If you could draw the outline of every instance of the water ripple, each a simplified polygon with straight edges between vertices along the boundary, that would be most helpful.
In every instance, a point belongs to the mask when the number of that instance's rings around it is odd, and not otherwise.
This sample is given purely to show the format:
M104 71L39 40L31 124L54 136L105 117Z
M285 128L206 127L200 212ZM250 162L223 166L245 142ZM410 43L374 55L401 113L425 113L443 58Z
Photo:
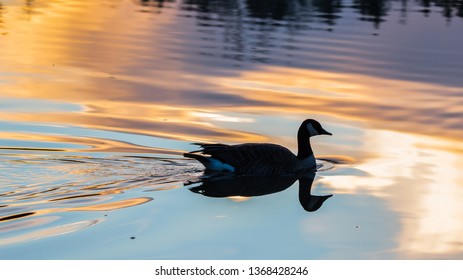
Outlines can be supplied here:
M167 190L182 186L182 182L198 176L202 170L198 164L188 160L141 156L118 156L106 157L47 155L37 156L11 155L1 157L0 169L17 170L7 178L2 176L2 185L0 189L0 233L7 233L13 236L0 239L0 245L32 240L81 230L103 221L102 219L83 221L71 224L65 217L65 213L85 211L95 216L99 211L112 211L144 204L152 201L155 197L143 195L155 190ZM50 223L60 219L59 226L49 227ZM26 233L21 233L27 229Z
M97 224L103 221L103 219L97 219L93 220L83 221L72 223L66 224L58 226L33 231L19 235L0 239L0 246L4 245L8 245L16 243L34 240L65 234L81 230Z

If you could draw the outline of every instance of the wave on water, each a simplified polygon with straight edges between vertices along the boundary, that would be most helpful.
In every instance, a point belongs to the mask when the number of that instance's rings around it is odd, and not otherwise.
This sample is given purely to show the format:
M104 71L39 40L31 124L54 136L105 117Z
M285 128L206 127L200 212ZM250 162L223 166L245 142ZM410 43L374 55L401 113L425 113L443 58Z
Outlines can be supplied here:
M56 225L55 221L60 220L65 213L81 211L92 212L110 211L143 204L153 200L153 196L150 192L182 187L184 182L196 178L202 174L202 169L200 165L189 160L142 156L114 156L108 157L40 155L3 155L0 165L0 185L0 233L4 236L0 240L0 244L7 244L42 238L83 229L101 222L101 218L82 221L62 221Z
M325 156L317 158L317 171L321 172L335 169L341 167L345 167L352 166L356 163L354 159L346 156L332 155L328 156Z
M33 240L81 230L100 223L105 220L105 215L109 211L140 205L152 201L156 195L152 192L180 188L189 182L198 182L204 174L203 166L196 161L187 159L131 155L115 155L103 157L66 155L39 155L3 154L0 166L0 172L6 175L0 176L0 232L3 236L0 240L0 244L8 244ZM332 156L318 159L318 171L328 171L342 165L353 165L353 160L341 157ZM62 217L73 212L101 213L90 219L83 217L76 220Z

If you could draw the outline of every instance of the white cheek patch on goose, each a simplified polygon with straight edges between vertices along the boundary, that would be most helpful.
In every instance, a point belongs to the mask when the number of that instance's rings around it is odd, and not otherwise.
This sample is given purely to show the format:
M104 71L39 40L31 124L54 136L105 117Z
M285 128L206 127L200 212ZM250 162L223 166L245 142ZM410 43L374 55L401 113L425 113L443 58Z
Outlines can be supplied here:
M311 136L318 135L319 135L319 132L313 127L311 123L309 123L307 124L307 128L309 132L309 133Z

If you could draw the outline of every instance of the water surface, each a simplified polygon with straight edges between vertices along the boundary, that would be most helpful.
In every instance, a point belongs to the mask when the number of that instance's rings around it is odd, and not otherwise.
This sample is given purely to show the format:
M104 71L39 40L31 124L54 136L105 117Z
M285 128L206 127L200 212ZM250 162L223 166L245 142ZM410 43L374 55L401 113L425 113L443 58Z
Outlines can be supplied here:
M463 5L461 1L402 1L386 0L364 1L210 1L202 0L143 1L129 0L73 1L28 1L10 0L0 2L0 259L461 259L463 255L462 157L463 117ZM274 142L296 151L295 133L302 119L315 118L334 136L313 138L313 146L322 168L308 180L296 178L275 185L271 193L268 181L240 181L233 186L253 186L259 196L244 192L211 192L201 188L202 165L181 157L183 152L194 149L190 142ZM318 208L307 208L301 201L332 195ZM229 180L210 183L214 191L228 185ZM301 189L309 190L301 199Z

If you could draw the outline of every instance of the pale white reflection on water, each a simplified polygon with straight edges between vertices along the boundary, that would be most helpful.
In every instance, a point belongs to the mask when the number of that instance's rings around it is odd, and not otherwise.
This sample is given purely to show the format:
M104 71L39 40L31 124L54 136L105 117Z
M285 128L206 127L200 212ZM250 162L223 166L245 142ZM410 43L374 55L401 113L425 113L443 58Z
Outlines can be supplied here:
M107 0L96 1L0 1L0 259L463 259L463 168L463 102L463 5L461 1L396 1L392 0L312 1L177 0L165 1ZM319 171L304 178L247 180L201 181L202 165L182 157L183 152L194 149L190 142L274 142L296 150L296 132L302 119L317 118L333 136L319 136L311 141L320 164Z

